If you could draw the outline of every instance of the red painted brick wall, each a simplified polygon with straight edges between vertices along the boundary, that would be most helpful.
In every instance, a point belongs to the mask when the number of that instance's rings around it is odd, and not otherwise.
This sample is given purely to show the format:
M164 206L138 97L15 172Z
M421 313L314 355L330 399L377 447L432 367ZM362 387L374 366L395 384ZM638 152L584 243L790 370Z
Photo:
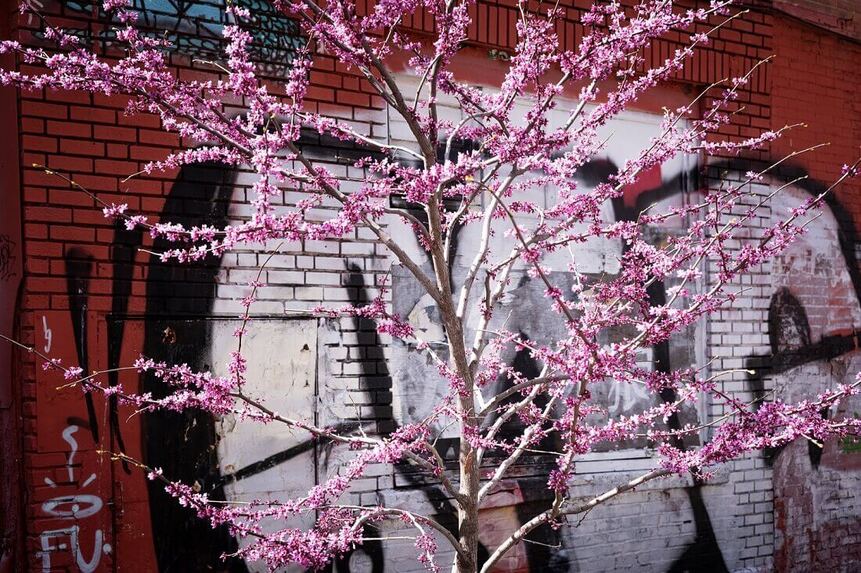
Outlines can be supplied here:
M861 40L861 22L858 17L858 3L854 0L773 0L774 7L785 14L808 22L855 40Z
M24 523L20 492L22 488L22 461L20 415L20 387L15 363L19 353L9 344L5 342L0 345L0 485L0 569L1 573L11 573L23 558L23 541ZM22 281L21 224L18 138L16 136L18 120L17 95L11 90L3 90L0 94L0 124L6 126L8 136L0 139L0 194L5 202L0 212L0 333L8 337L14 336L19 290ZM11 34L14 17L13 5L0 7L0 34L7 36ZM0 59L0 65L13 65L12 58L7 54Z
M773 65L772 108L774 127L803 121L808 127L794 129L774 146L775 159L795 150L829 142L827 147L793 158L792 163L806 171L817 184L825 187L839 177L841 164L852 162L861 155L861 101L858 96L858 67L861 62L861 44L786 16L775 18L774 44L777 57ZM776 463L774 476L776 541L775 564L779 571L849 571L857 568L861 555L861 521L850 511L844 511L856 504L861 468L859 453L844 453L836 441L826 445L820 467L810 468L806 443L797 443L787 448ZM861 224L861 181L853 179L836 190L832 209L837 217L847 217L853 222L849 228L857 230ZM834 259L840 258L840 252L833 252Z
M825 183L833 182L839 176L841 164L853 162L861 153L861 100L858 96L858 67L861 60L861 43L852 41L788 17L779 17L774 30L774 45L777 56L772 66L772 120L775 128L790 124L805 123L807 127L794 129L774 145L774 155L779 158L792 151L827 142L829 146L801 156L792 160L807 170L813 178ZM855 219L857 229L861 223L861 182L855 179L837 190L837 197Z
M123 97L38 91L19 94L24 247L26 278L20 308L19 339L73 365L82 359L75 342L83 327L89 369L108 369L106 317L114 311L116 289L129 289L123 313L138 315L146 311L146 266L152 258L141 250L135 253L130 281L114 282L112 259L120 236L91 198L44 171L41 165L63 173L108 202L127 202L131 209L159 218L177 172L122 181L149 161L163 158L180 144L176 135L159 130L159 120L150 116L125 117ZM157 571L151 538L146 483L140 470L129 473L96 450L118 450L117 436L110 431L109 408L103 399L93 397L100 440L88 424L89 414L79 390L56 390L63 381L54 373L44 371L32 356L22 355L20 388L26 483L19 492L26 514L26 564L20 552L15 558L17 567L41 570L49 563L52 570L77 570L67 528L78 526L77 540L87 563L99 554L98 570ZM371 95L368 83L348 72L335 59L321 56L308 95L308 105L324 107L329 113L350 119L356 106L381 106L381 100ZM98 30L91 16L62 6L60 2L48 1L42 10L55 23L78 29ZM122 427L127 452L137 459L143 459L139 418ZM135 332L126 332L122 358L126 364L142 351L143 338ZM213 75L192 67L189 57L178 55L172 59L181 76L201 78ZM69 518L69 503L51 505L53 500L73 497L90 501L80 519ZM19 37L30 44L38 22L21 16ZM81 287L87 293L75 309L71 308L69 292ZM195 289L215 288L211 283L188 287L189 305L193 306ZM46 542L51 549L65 543L66 550L52 551L48 561L40 553ZM137 377L127 377L120 380L134 389ZM74 287L68 281L72 275L84 276ZM150 238L144 236L142 248L152 247ZM71 316L79 312L83 315L79 324ZM132 412L121 410L124 421Z

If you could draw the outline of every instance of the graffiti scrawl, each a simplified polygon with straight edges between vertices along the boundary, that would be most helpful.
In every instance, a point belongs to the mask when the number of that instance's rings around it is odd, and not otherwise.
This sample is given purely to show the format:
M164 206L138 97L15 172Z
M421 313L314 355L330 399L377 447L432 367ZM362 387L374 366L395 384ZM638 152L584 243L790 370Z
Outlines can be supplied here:
M104 542L104 535L102 529L96 529L91 540L84 540L81 526L78 522L94 516L102 510L104 505L102 498L92 493L85 493L96 480L96 474L92 473L81 482L75 475L75 460L79 447L74 435L80 428L75 425L70 425L62 433L62 438L69 446L66 468L68 481L62 485L75 484L79 493L53 497L42 503L41 510L45 516L75 523L61 528L42 531L39 538L41 551L42 571L47 572L52 570L52 556L61 553L68 553L72 555L79 570L84 573L93 573L99 565L103 554L109 554L113 551L110 544ZM56 489L60 486L47 476L44 481L50 488ZM85 546L91 546L91 551L85 550Z

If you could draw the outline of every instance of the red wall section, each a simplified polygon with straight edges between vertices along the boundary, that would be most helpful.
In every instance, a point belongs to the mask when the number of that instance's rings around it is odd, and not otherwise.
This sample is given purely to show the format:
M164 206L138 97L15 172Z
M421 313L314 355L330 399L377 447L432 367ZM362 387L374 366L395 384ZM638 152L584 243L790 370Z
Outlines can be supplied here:
M3 201L0 210L0 335L15 337L14 327L17 316L16 309L23 272L21 245L20 176L18 140L18 102L14 90L0 87L0 121L5 133L0 140L0 195ZM13 572L16 560L20 560L23 550L21 543L24 527L20 499L22 454L20 439L20 386L15 383L17 379L15 366L16 350L4 340L0 344L0 573ZM0 35L7 38L11 33L15 7L11 2L0 8ZM8 55L0 58L0 65L7 66L14 63Z
M778 158L791 152L822 143L829 143L828 147L794 158L792 162L807 170L813 179L829 184L839 177L841 164L852 162L861 155L861 100L858 96L859 76L858 68L861 61L861 43L854 42L789 17L780 17L774 29L774 46L777 57L772 65L772 121L775 129L789 124L804 123L808 126L795 128L773 144L773 156ZM842 205L853 214L856 230L861 224L861 181L855 179L838 189L836 195Z
M775 22L774 44L777 57L772 67L772 111L774 128L803 121L808 127L794 129L773 145L773 157L777 159L792 151L827 142L829 146L791 159L793 165L809 173L815 186L826 187L839 177L842 163L851 163L861 155L861 101L858 96L858 67L861 62L861 44L787 17L778 17ZM828 510L828 505L851 509L861 471L858 454L844 452L838 442L826 445L821 467L812 467L808 459L808 446L803 443L792 444L780 457L774 468L775 518L776 537L775 564L778 571L848 571L857 568L861 552L861 521L849 511ZM857 245L857 233L861 220L861 181L853 179L836 190L832 204L834 215L848 219L845 228L856 234L846 242ZM836 261L841 255L835 250L833 256ZM857 253L843 253L849 258Z

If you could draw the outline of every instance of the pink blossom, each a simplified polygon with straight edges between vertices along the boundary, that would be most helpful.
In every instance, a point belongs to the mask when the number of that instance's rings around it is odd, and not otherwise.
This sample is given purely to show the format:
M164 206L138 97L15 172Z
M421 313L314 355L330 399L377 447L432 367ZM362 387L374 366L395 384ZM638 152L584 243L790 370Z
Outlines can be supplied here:
M56 50L2 41L0 53L17 55L24 71L41 65L39 73L0 69L0 83L30 90L59 89L129 97L127 114L151 114L186 145L142 166L143 175L211 162L248 174L249 216L222 226L151 220L124 204L104 203L104 215L145 231L164 248L157 257L192 264L242 248L296 241L344 241L369 233L417 283L438 316L444 340L423 341L411 319L394 312L386 279L374 281L376 295L359 304L313 309L323 318L352 317L372 321L377 331L421 354L445 385L426 417L377 436L360 424L351 432L271 410L264 399L248 395L248 360L240 344L265 274L249 282L236 349L223 358L226 377L140 356L133 368L160 383L165 393L127 392L122 386L104 387L95 375L46 357L44 369L60 369L67 380L143 411L198 411L276 426L342 452L348 460L302 496L281 502L264 499L236 505L215 503L199 485L181 483L155 467L146 471L181 505L246 541L236 555L276 569L290 565L319 570L364 542L364 526L391 519L413 529L419 562L433 572L440 539L467 554L461 542L476 550L482 497L509 477L517 459L554 435L561 445L546 484L555 501L534 523L557 526L571 502L568 496L578 457L606 446L643 438L653 442L661 458L655 471L706 476L715 465L799 438L821 440L859 433L858 420L824 419L819 412L857 394L861 382L835 387L810 400L789 404L776 400L754 408L694 367L664 373L640 364L642 350L684 334L690 326L735 302L740 277L783 252L805 231L804 217L815 214L827 194L816 195L760 229L761 239L749 240L748 226L758 221L764 204L749 193L750 183L765 181L771 168L744 173L743 181L704 191L702 199L618 221L604 215L653 170L684 154L730 156L765 147L782 135L783 128L729 141L716 136L733 120L731 106L740 100L756 69L712 87L713 97L665 111L654 139L615 171L589 187L580 180L590 162L605 155L607 125L656 86L675 78L709 37L695 28L724 13L731 2L712 0L687 9L657 0L627 10L617 2L598 2L580 18L586 32L575 50L565 49L557 35L562 9L524 10L516 22L516 42L500 84L492 91L464 82L456 72L458 55L469 38L471 4L413 0L382 0L360 15L354 2L274 2L300 23L308 48L299 50L280 87L262 80L249 52L255 40L242 22L254 15L231 3L221 66L207 79L187 78L170 67L169 40L142 32L127 0L106 0L103 9L116 17L109 25L124 49L108 56L88 50L71 34L57 27L44 30ZM352 486L376 465L410 464L434 477L468 524L463 542L432 519L397 507L346 504ZM334 59L376 93L415 145L405 147L358 123L327 115L306 99L319 53ZM546 332L523 335L503 318L519 300L507 301L522 276L541 284L546 302ZM668 427L667 421L705 396L734 414L714 428L712 440L690 450L678 446L697 426ZM551 261L571 247L605 240L619 247L616 274L594 277L572 256L566 270L575 284L564 284ZM303 129L338 139L361 156L341 167L352 180L302 150ZM649 403L635 414L612 416L595 395L634 389L647 393ZM454 471L434 448L442 427L458 431L460 463ZM467 250L465 279L453 279L453 243L464 228L480 237ZM647 47L669 34L690 40L651 65ZM432 39L414 37L400 25L422 11L438 32ZM401 88L388 63L407 66L415 76L415 102ZM415 256L390 234L396 222L413 231L420 253ZM519 352L541 366L540 375L523 375L508 359ZM672 220L685 222L678 233L656 242L654 234ZM461 140L477 141L478 148L456 154L452 148ZM459 109L454 118L438 109L443 96ZM304 529L284 525L300 515L314 524ZM842 167L841 180L858 175L858 163ZM500 430L508 420L524 429L510 436ZM579 102L563 102L566 89L579 92ZM511 532L509 549L530 531ZM664 282L663 301L650 296ZM466 495L456 484L475 484ZM242 114L227 113L242 101ZM300 196L285 206L285 193Z

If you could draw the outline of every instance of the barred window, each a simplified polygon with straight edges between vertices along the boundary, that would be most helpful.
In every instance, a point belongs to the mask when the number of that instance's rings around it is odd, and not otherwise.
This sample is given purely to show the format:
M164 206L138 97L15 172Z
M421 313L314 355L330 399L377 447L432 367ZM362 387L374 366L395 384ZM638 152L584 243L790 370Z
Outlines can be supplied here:
M138 12L138 27L145 33L170 40L175 52L199 60L223 61L225 44L223 35L224 27L232 23L233 17L226 10L227 0L133 0L131 8ZM261 73L273 76L283 75L290 64L297 50L304 45L298 23L265 0L231 0L241 7L248 9L251 17L238 23L252 35L251 54ZM100 3L83 0L64 0L64 14L75 19L85 17L89 20L104 20L105 16ZM89 43L94 39L107 45L113 41L113 34L109 31L88 25L77 30L81 37Z

